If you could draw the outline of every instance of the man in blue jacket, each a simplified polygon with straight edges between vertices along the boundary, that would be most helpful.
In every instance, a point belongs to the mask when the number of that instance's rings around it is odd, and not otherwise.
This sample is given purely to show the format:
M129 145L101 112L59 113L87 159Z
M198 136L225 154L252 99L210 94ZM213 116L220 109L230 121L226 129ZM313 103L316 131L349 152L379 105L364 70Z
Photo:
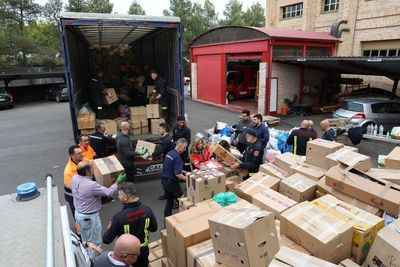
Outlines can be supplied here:
M253 117L253 125L249 128L255 130L257 137L257 139L263 146L264 147L268 144L269 140L269 132L267 127L262 121L262 115L260 114L255 114Z

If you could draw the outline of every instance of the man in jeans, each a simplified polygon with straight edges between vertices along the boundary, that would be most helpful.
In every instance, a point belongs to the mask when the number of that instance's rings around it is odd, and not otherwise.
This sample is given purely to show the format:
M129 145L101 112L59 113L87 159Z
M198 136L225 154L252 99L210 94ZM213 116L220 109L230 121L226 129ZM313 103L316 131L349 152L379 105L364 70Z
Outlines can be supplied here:
M170 151L166 156L163 163L162 178L162 183L166 196L167 201L164 212L165 217L172 215L172 211L175 199L180 197L183 193L178 180L186 180L187 176L183 172L183 167L184 163L180 155L187 150L188 142L185 138L181 138L177 140L175 149Z
M102 226L99 214L101 207L101 197L112 197L116 196L117 190L117 183L115 183L109 188L102 186L91 179L94 173L92 164L88 162L83 161L77 164L77 173L73 178L70 185L72 191L75 209L75 218L80 230L80 233L84 242L90 242L100 247L102 243ZM97 257L97 252L90 252L90 258L93 259Z

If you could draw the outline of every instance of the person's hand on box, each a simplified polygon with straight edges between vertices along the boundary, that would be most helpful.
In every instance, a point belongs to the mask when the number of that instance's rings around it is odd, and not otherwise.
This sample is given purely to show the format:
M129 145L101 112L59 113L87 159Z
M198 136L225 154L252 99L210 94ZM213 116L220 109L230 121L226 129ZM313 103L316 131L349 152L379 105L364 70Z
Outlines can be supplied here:
M143 148L137 152L139 156L140 155L141 156L146 154L148 150L147 148Z
M124 172L120 172L120 174L118 175L116 180L118 184L123 183L126 179L126 173Z
M230 165L230 168L233 169L238 169L240 165L238 164L240 163L234 163Z

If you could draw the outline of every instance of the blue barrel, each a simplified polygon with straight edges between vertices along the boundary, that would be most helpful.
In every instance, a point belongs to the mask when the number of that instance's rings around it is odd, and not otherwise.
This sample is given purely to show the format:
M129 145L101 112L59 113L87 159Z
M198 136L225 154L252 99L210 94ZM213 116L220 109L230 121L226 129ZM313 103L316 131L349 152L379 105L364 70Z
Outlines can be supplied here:
M40 193L38 190L36 183L30 182L22 184L18 186L17 187L17 200L20 201L27 201L36 198Z

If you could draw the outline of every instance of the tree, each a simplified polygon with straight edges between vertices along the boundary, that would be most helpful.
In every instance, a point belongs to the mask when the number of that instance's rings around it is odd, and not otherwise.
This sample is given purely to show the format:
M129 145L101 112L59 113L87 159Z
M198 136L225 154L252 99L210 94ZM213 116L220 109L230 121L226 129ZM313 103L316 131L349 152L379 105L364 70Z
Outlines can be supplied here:
M265 24L265 20L264 9L259 2L257 2L250 6L243 14L243 19L244 25L258 27L264 26Z
M207 20L206 24L208 28L211 28L216 26L218 22L218 13L215 12L215 5L209 0L205 0L203 8L203 14L206 20Z
M66 6L66 10L70 12L87 12L88 10L88 5L89 5L87 0L68 0L68 5Z
M43 12L45 17L49 19L49 20L57 23L58 25L59 23L58 14L62 11L63 7L63 5L62 0L50 0L45 4L44 9L44 11Z
M220 24L225 25L244 25L243 17L242 4L242 3L237 0L229 0L225 7L225 10L223 11L224 19L220 21Z
M88 3L88 11L86 12L93 13L111 13L113 9L113 4L109 1L111 0L89 0Z
M129 12L128 13L132 15L145 15L145 11L143 9L140 4L135 1L131 4L131 5L129 9Z

